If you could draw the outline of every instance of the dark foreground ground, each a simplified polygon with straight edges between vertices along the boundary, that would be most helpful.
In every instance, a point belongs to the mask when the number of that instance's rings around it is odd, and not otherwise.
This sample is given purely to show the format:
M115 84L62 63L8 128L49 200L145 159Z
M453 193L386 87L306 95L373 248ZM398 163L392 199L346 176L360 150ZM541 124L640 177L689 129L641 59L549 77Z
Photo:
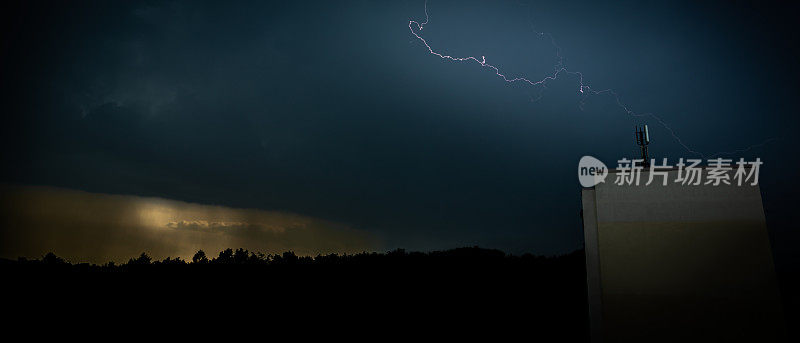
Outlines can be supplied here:
M113 323L134 320L153 322L196 320L207 324L207 329L217 327L221 320L246 328L274 329L275 317L310 326L296 333L304 334L322 330L318 325L336 323L337 333L357 334L376 329L382 334L369 337L381 341L397 336L431 331L451 335L488 335L494 341L516 338L553 336L558 341L586 341L587 335L586 288L583 251L555 257L511 256L496 250L465 248L440 252L422 253L393 252L382 254L333 255L302 258L286 253L279 256L261 256L241 251L228 251L195 263L172 260L153 262L144 256L120 265L69 264L53 255L37 260L0 260L4 284L13 298L23 299L22 316L40 317L45 313L57 313L59 318L78 318L94 324L95 319L84 319L83 308L100 315L100 319L113 318ZM131 318L131 313L142 313Z
M410 253L400 250L382 254L333 255L312 257L298 257L291 253L276 255L260 255L241 250L226 250L213 257L196 256L193 262L171 259L153 262L146 254L120 265L71 264L50 253L39 260L16 260L0 259L1 281L12 304L6 311L25 318L55 318L61 322L73 320L84 323L115 325L131 321L191 325L196 334L197 325L217 328L224 323L238 325L244 330L282 327L285 321L309 326L296 334L338 333L349 337L376 330L382 334L366 338L380 339L434 332L446 335L491 337L493 341L523 338L544 341L587 341L589 332L584 256L583 250L552 257L507 255L499 251L476 248L462 248L442 252ZM790 297L798 285L796 274L782 274L780 278L790 336L796 331L796 297Z

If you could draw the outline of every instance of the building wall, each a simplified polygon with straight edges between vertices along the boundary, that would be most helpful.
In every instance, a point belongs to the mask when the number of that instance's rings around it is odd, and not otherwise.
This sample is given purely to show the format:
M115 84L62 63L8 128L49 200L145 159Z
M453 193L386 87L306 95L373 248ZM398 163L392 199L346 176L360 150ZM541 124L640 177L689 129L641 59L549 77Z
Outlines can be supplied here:
M766 341L778 340L782 333L783 321L759 186L719 185L688 186L670 182L678 176L672 170L667 187L660 184L621 186L613 184L615 174L610 174L607 182L582 192L590 303L595 341L601 337L608 342L649 340L671 341L677 339L741 340L745 338Z

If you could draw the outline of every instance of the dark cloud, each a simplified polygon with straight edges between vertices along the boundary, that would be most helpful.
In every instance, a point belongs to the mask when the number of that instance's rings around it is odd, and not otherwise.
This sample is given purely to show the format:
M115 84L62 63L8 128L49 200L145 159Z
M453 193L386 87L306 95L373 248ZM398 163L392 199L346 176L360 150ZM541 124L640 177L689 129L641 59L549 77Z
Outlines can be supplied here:
M387 238L387 246L427 249L479 244L514 251L561 252L581 246L581 235L575 166L581 155L594 155L609 163L635 153L630 131L637 121L624 114L609 96L589 97L581 106L575 78L563 77L551 83L536 103L537 89L505 83L475 64L450 63L434 57L408 32L408 19L423 19L423 2L148 2L115 3L77 2L54 4L23 2L4 14L8 27L2 57L4 119L1 132L3 182L48 185L102 193L127 194L297 214L333 221ZM530 24L554 34L570 69L583 71L587 81L596 89L613 88L637 111L658 113L691 146L704 152L737 149L776 136L784 142L749 151L744 157L761 156L765 163L765 202L773 213L791 215L771 190L784 188L799 164L783 157L781 146L796 143L797 115L793 100L797 47L780 17L791 12L744 4L712 3L546 3L429 1L431 20L425 34L431 44L453 55L483 55L514 75L542 76L553 70L554 47L531 31ZM662 126L652 122L655 156L689 157Z

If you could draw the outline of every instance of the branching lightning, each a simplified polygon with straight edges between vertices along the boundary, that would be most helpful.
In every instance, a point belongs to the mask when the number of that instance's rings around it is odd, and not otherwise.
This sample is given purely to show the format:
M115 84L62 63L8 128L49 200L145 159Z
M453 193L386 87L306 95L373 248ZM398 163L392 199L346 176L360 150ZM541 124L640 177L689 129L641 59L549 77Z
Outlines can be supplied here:
M652 113L638 113L632 110L621 101L619 94L612 89L596 90L585 83L583 73L576 71L570 71L564 66L560 48L551 34L534 30L539 36L547 36L556 51L557 62L552 73L538 80L521 77L508 78L497 66L488 63L485 56L478 58L474 56L456 57L448 55L435 51L421 34L430 19L427 8L427 0L424 5L425 15L425 21L421 23L411 19L408 25L411 32L428 49L429 53L440 58L456 62L474 62L485 68L491 69L497 76L506 82L511 83L523 82L533 86L545 88L548 82L555 80L562 74L572 75L578 78L578 92L583 95L579 105L582 110L586 96L607 94L612 96L620 109L629 116L636 117L649 117L655 120L667 130L676 142L688 152L703 158L709 158L746 152L755 148L763 146L778 139L771 138L754 145L728 152L719 152L707 155L688 146L663 119ZM540 94L533 102L541 98Z

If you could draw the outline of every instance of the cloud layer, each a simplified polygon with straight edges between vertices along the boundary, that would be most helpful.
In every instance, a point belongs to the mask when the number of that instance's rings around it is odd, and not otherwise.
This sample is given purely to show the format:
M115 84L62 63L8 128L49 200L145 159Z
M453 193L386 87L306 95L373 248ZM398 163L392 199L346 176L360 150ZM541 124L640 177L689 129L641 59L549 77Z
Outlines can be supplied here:
M223 249L243 247L252 251L271 253L292 250L299 254L308 255L331 252L356 252L380 249L377 239L364 232L331 222L289 213L196 204L164 199L122 195L110 195L47 187L2 186L0 194L0 256L10 258L21 256L37 257L51 251L72 261L102 263L111 260L121 262L144 251L157 258L163 258L168 256L190 258L199 248L213 254Z

